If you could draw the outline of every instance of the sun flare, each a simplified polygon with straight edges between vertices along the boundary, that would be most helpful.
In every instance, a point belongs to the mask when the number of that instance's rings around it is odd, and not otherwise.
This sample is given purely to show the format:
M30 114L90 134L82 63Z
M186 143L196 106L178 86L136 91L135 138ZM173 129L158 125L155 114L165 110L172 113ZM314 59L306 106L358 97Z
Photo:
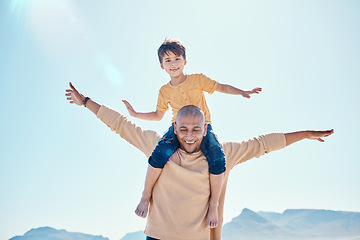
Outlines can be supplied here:
M9 3L8 9L8 13L18 24L22 24L24 21L27 11L28 5L34 0L10 0Z

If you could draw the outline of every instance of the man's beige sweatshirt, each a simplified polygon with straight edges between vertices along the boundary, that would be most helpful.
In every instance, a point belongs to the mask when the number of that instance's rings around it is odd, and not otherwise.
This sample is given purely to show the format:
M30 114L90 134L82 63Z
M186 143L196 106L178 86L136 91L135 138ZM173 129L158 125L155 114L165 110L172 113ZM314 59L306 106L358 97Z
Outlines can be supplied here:
M262 135L246 141L238 142L223 142L221 145L225 153L226 167L218 211L219 217L219 226L213 230L205 227L210 191L208 165L206 158L201 151L190 154L180 149L176 151L165 166L154 188L149 210L145 234L151 237L163 240L220 240L223 221L224 200L229 173L234 166L255 157L259 157L272 151L278 150L286 146L286 142L284 134L280 133L271 133L273 134ZM119 113L105 106L101 106L98 112L97 117L120 136L143 152L148 158L162 136L155 131L145 130L135 124Z

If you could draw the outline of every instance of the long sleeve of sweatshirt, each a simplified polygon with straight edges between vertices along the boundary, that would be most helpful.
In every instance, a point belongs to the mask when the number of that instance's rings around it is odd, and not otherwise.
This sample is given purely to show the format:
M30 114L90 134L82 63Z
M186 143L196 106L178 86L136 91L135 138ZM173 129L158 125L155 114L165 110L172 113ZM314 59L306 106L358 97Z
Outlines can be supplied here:
M145 130L138 126L134 123L129 120L124 116L116 111L103 105L100 108L98 112L97 117L107 125L110 129L118 134L125 140L137 148L144 153L149 158L151 154L157 143L161 137L157 132L150 130Z

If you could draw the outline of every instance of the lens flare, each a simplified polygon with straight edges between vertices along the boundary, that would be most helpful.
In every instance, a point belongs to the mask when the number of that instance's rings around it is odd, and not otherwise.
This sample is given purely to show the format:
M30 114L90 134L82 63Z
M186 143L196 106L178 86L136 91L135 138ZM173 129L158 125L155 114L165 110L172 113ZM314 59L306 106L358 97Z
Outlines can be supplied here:
M109 57L105 54L99 54L97 57L96 61L98 66L103 71L106 78L112 85L118 86L122 84L123 82L123 78L121 73L118 69L112 62Z
M18 25L22 25L25 23L25 19L27 12L27 11L29 4L34 0L11 0L9 3L8 10L9 11L7 11L10 18Z

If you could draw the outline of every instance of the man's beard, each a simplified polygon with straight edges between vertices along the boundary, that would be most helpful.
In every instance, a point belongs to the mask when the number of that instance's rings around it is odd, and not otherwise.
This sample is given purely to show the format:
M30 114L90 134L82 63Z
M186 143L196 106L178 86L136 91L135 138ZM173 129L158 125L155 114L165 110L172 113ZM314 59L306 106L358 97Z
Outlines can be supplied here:
M195 153L201 150L199 149L201 148L197 149L199 148L195 148L192 152L188 151L187 151L185 147L181 148L187 153L190 154Z

